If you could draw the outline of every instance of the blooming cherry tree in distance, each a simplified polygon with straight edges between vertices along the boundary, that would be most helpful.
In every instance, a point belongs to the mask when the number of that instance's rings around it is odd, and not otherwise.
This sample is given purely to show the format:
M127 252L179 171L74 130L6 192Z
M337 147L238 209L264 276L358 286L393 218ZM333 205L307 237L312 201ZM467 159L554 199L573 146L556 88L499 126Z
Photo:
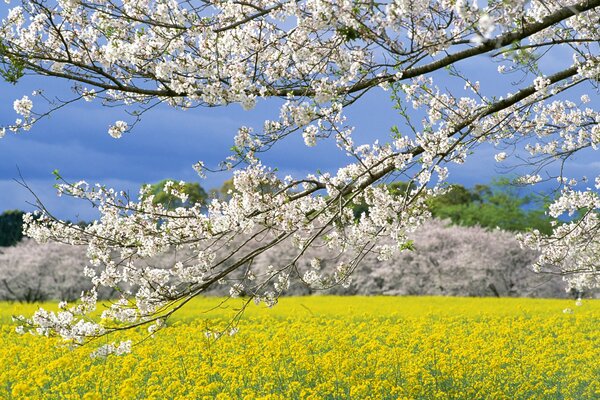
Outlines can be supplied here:
M382 261L412 246L407 236L428 217L424 200L443 191L450 163L459 164L486 143L499 147L496 162L526 161L531 170L520 181L532 185L546 179L558 179L562 191L549 210L554 217L577 212L579 217L558 225L549 237L535 231L522 237L523 243L542 251L537 268L564 275L568 285L581 289L600 286L600 221L598 217L600 177L589 190L577 186L577 180L549 167L566 163L573 154L600 144L600 113L592 107L600 76L600 0L427 0L363 1L359 0L24 0L12 7L0 25L0 70L5 80L16 83L25 73L62 79L73 87L74 97L58 102L41 90L13 102L18 118L1 129L0 135L28 130L39 120L79 100L126 108L132 120L114 122L107 130L115 139L134 129L137 121L162 102L180 110L239 103L247 111L269 98L279 102L279 112L259 127L240 126L232 155L217 167L198 162L194 167L201 176L220 168L234 171L233 188L228 198L186 208L169 209L154 203L144 188L136 200L105 186L61 181L59 193L92 201L102 213L100 219L85 227L58 220L40 204L40 215L26 217L26 233L41 242L50 240L86 246L89 264L84 271L94 286L75 305L63 304L58 314L39 310L24 326L42 335L57 335L77 343L118 330L144 325L153 333L178 309L213 285L228 284L231 294L271 306L294 278L318 289L349 282L352 272L365 255L376 253ZM275 166L264 165L260 156L289 135L301 135L309 148L331 140L348 158L348 164L334 173L320 172L318 164L307 176L278 176ZM367 92L388 89L400 114L395 124L374 143L356 144L353 124L344 113ZM296 254L256 275L252 262L258 255L285 242L293 244ZM157 268L140 261L176 247L195 255L177 260L168 268ZM97 290L102 287L118 288L123 295L94 319L89 314L96 310ZM330 249L329 269L318 259L306 260L305 251L313 245ZM487 70L486 81L475 81L463 70L476 64ZM398 179L411 182L404 193L391 192L385 184ZM164 189L186 202L174 181ZM369 208L356 219L351 207L360 203ZM341 251L353 261L332 263Z

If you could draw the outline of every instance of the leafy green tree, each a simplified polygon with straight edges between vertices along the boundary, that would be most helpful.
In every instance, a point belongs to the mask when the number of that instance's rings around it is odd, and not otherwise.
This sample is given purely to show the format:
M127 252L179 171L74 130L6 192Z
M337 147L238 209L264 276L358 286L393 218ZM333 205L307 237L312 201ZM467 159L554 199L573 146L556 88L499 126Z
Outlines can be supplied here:
M455 224L465 226L473 226L477 225L490 228L498 227L510 231L526 231L532 229L537 229L545 233L551 233L551 218L544 213L543 205L547 199L543 196L531 194L521 195L518 190L506 177L494 181L489 185L477 185L471 190L467 189L460 185L453 185L447 193L431 200L429 206L433 216L440 219L449 219Z
M454 184L449 187L448 191L444 194L433 198L428 201L429 207L433 209L443 208L443 207L469 204L483 200L478 191L472 191L459 184ZM477 185L481 187L485 185Z
M233 179L229 179L225 181L224 181L221 187L217 189L211 189L210 192L210 197L222 200L228 200L231 198L231 194L235 189L233 183Z
M400 181L396 181L389 184L388 185L388 189L392 195L399 196L406 196L407 192L416 189L416 185L413 181L409 182Z
M221 187L217 189L210 189L210 198L215 198L221 200L228 201L231 197L232 193L237 192L234 186L233 179L229 179L224 181ZM267 194L271 194L276 193L278 189L267 183L262 183L258 185L257 190L264 195Z
M458 184L452 184L444 194L428 199L427 204L433 216L439 219L450 219L454 225L469 226L480 226L486 228L499 228L509 231L523 232L532 229L537 229L544 233L551 233L551 218L544 213L544 206L549 199L543 196L532 194L522 195L517 187L511 184L510 180L506 178L498 178L488 185L482 184L476 184L470 189ZM398 181L388 184L388 189L394 196L403 196L410 190L415 188L414 183ZM362 202L352 205L353 212L356 219L360 219L361 214L369 212L369 207Z
M199 203L205 205L208 198L208 196L204 189L197 183L188 182L183 184L169 179L165 179L157 183L151 184L148 194L154 196L153 201L154 204L161 204L168 209L174 209L180 207L192 207L194 204ZM172 188L181 193L185 193L188 197L186 201L182 202L180 198L169 191L165 191L165 185L168 182L173 182Z
M0 246L6 247L14 245L22 239L23 235L22 229L23 227L23 218L24 212L19 210L10 210L0 214Z
M416 186L413 182L395 181L387 185L389 192L393 195L399 197L404 197L407 193L407 192L416 188ZM360 219L361 215L369 212L369 206L362 201L355 203L351 204L351 208L352 208L355 219Z

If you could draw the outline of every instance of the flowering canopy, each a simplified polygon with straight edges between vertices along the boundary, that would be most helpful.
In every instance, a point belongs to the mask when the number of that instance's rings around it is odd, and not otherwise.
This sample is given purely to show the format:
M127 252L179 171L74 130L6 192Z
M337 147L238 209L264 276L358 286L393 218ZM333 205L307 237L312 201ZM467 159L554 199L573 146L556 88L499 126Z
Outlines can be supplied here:
M565 162L572 154L600 143L600 113L587 105L591 96L579 92L597 90L600 73L599 43L600 0L489 0L484 7L471 0L400 0L380 2L353 0L216 0L66 0L50 1L26 0L11 9L0 28L3 78L14 83L26 72L71 81L75 97L59 103L37 90L40 107L26 95L13 103L19 118L0 132L28 130L38 120L79 99L128 108L134 120L114 122L107 132L116 139L133 128L143 114L162 102L180 109L238 103L249 111L264 98L281 98L280 114L259 129L241 127L235 137L234 153L220 167L234 170L234 188L229 198L172 210L155 203L145 188L137 200L103 186L63 182L58 192L86 199L100 207L101 219L84 228L55 219L42 205L40 218L26 217L27 234L41 241L52 240L87 245L90 264L84 271L95 287L74 307L61 303L63 311L56 314L40 310L29 322L41 334L58 334L77 343L119 329L148 324L153 333L178 308L213 284L229 284L231 296L243 295L271 306L294 278L319 288L349 281L351 272L366 254L376 252L382 260L412 245L406 236L427 217L424 199L441 191L448 174L447 163L463 163L468 155L486 141L505 148L494 157L501 163L524 153L510 150L523 143L533 169L520 182L532 185L542 180L541 170L554 161ZM523 242L542 251L538 266L564 275L569 285L579 288L599 286L598 195L594 190L576 191L576 181L547 173L545 177L559 178L563 194L550 208L554 217L583 208L587 211L576 221L557 226L549 238L535 231L523 237ZM307 176L281 177L262 163L259 156L288 135L302 135L308 147L330 139L352 161L335 173L316 172ZM343 111L370 90L391 90L402 122L374 144L357 145ZM296 253L257 277L251 264L257 255L284 242L294 243ZM460 71L463 66L472 62L495 66L489 77L511 91L489 96L486 86ZM95 309L98 287L118 287L123 297L106 309L98 322L86 316ZM142 261L174 247L193 251L194 256L175 260L170 269L156 268ZM331 250L331 260L305 260L304 253L309 246L325 246ZM410 180L409 190L398 195L382 184L398 177ZM356 219L350 206L362 202L369 210ZM335 263L337 253L353 254L352 261ZM439 86L440 74L461 84ZM193 166L201 176L211 171L201 162ZM547 58L558 56L566 64L548 66ZM164 190L187 201L172 183ZM217 259L215 249L230 248L226 256Z

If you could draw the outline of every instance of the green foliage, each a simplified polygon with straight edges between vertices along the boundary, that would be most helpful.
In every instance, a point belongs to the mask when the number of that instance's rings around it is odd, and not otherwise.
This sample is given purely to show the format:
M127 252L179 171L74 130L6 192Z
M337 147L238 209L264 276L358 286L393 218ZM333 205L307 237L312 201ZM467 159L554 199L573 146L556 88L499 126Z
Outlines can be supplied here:
M181 184L170 179L165 179L157 183L150 185L149 195L154 195L153 204L161 204L168 209L174 209L180 207L191 207L197 203L205 204L208 197L204 189L197 183L188 182L188 183ZM164 190L165 184L170 181L174 182L172 188L180 192L188 195L188 200L182 203L181 199L171 193L169 193Z
M0 42L0 75L5 81L9 83L16 84L20 78L24 75L25 64L23 60L10 54L7 48L4 44Z
M395 196L401 197L405 197L409 191L416 189L416 186L414 182L408 182L396 181L388 184L388 189L390 193Z
M498 227L505 230L522 232L532 229L537 229L544 233L550 233L552 229L551 224L551 218L545 214L543 207L544 203L547 199L542 196L530 194L526 195L521 195L516 187L512 186L507 178L493 181L490 186L484 185L477 185L472 189L467 189L460 185L452 185L448 193L429 200L428 204L433 216L440 219L449 219L455 224L465 226L473 226L478 225L483 227L494 228Z
M6 247L7 246L11 246L17 244L22 239L23 235L22 231L23 227L23 218L24 212L19 210L10 210L0 214L0 246Z
M387 185L389 192L394 196L401 198L405 197L410 190L416 189L416 185L412 182L395 181ZM363 202L359 202L351 205L355 219L360 219L360 216L364 213L368 214L369 210L369 206Z
M359 220L361 216L364 212L368 214L369 210L369 206L363 202L359 203L350 205L352 209L355 220Z
M534 194L522 195L508 179L504 178L493 181L490 185L476 184L470 189L458 184L451 185L445 194L427 200L428 207L434 217L440 219L449 219L454 225L469 226L479 226L493 229L497 227L508 231L521 232L536 229L547 234L552 232L551 218L544 213L544 206L549 198ZM416 188L413 183L399 181L388 184L388 189L392 195L399 197L405 196L407 192ZM357 221L363 213L369 213L369 206L363 202L351 205L355 217Z
M357 29L347 26L343 26L338 28L337 29L338 34L344 38L346 42L356 40L361 38L361 34L360 33Z
M233 178L228 180L224 181L223 185L218 189L210 189L210 197L225 201L228 201L231 197L231 195L234 191Z
M237 192L235 188L233 182L233 178L225 181L219 189L210 189L210 197L224 201L229 201L233 193ZM261 195L273 194L279 191L279 188L267 183L261 183L258 187L259 193L263 194Z

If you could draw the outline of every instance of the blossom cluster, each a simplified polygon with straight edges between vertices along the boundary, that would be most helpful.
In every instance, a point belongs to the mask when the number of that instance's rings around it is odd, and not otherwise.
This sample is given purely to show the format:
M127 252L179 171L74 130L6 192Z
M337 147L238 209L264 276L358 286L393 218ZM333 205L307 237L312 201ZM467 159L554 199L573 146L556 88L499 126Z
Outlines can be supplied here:
M579 291L583 291L600 287L600 260L598 256L600 252L600 221L598 213L600 209L600 197L597 192L589 188L585 190L577 190L567 186L550 206L549 211L554 218L567 218L568 222L556 224L551 235L545 236L536 231L521 236L521 241L525 245L538 250L542 253L534 266L538 271L547 271L553 266L557 267L556 272L560 273L568 285L567 289L575 289ZM600 188L600 184L596 184L596 189ZM600 177L596 180L600 182Z

